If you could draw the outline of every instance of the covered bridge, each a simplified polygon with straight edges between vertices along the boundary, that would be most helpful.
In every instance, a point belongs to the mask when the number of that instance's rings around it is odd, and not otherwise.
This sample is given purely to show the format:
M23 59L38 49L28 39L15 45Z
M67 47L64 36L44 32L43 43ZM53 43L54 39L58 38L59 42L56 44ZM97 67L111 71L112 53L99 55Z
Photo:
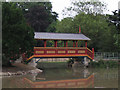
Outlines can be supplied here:
M35 34L34 38L37 40L43 40L44 42L44 46L42 47L34 47L34 55L27 59L28 60L32 59L33 58L60 58L69 57L67 58L72 57L87 57L92 60L94 59L94 49L90 50L91 49L87 48L87 41L91 40L83 34L81 33L71 34L73 33L55 33L39 32L35 32ZM54 47L47 47L47 41L50 41L48 40L53 40L54 42ZM64 41L64 47L59 47L58 48L57 43L59 40ZM84 41L85 43L86 44L82 47L78 47L78 41ZM68 47L68 41L72 41L73 43L72 47Z

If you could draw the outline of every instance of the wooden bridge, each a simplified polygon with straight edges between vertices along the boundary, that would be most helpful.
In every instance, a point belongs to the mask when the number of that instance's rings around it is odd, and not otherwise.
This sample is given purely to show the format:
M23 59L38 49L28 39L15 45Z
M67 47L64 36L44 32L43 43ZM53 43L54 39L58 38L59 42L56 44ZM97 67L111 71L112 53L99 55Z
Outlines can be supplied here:
M93 51L92 51L86 47L34 47L34 53L33 57L44 57L48 58L51 57L49 58L58 57L76 57L85 56L91 59L93 59L94 58L93 53Z
M66 57L64 58L68 57L66 58L73 57L87 57L92 60L94 59L94 49L93 47L91 51L87 46L87 43L90 39L81 33L81 32L75 34L69 33L53 33L39 32L35 32L35 36L34 37L37 41L41 40L44 41L44 46L42 47L34 47L34 55L27 59L27 61L28 61L33 58L62 58ZM53 40L54 42L54 47L47 47L47 41L49 40ZM57 47L57 41L64 41L64 47ZM84 42L85 45L82 47L78 47L78 41L80 41ZM72 41L73 43L73 47L68 47L68 41ZM80 31L80 29L78 30Z

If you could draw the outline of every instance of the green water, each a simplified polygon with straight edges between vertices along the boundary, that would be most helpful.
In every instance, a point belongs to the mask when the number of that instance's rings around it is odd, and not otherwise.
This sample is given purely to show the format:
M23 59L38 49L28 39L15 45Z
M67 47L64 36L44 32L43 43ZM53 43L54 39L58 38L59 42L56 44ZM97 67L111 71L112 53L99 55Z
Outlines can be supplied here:
M43 73L28 75L21 76L5 77L2 78L2 87L5 88L19 88L23 87L22 88L26 87L25 85L21 85L24 84L21 82L24 82L23 78L26 78L34 82L51 81L60 80L64 80L79 79L83 79L87 78L92 75L94 75L94 85L91 87L85 87L88 88L118 88L118 71L117 67L116 69L100 69L86 68L88 69L80 68L59 68L55 69L44 69L44 72ZM28 85L26 86L29 88L32 86Z

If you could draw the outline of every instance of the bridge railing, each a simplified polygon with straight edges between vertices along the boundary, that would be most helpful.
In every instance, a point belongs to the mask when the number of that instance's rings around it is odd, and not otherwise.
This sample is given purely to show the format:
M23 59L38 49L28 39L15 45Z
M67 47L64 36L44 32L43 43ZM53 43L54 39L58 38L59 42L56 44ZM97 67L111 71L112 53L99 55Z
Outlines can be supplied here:
M95 53L94 57L95 55L95 60L120 60L120 53L116 52L95 52Z
M52 57L57 56L63 57L62 56L64 57L67 56L65 57L70 56L87 56L91 59L93 59L93 52L89 49L86 47L34 47L34 55L37 55L48 56L46 55L50 56L54 56Z
M94 55L93 57L94 52L93 52L88 48L87 47L86 52L88 56L89 57L93 59L94 59Z

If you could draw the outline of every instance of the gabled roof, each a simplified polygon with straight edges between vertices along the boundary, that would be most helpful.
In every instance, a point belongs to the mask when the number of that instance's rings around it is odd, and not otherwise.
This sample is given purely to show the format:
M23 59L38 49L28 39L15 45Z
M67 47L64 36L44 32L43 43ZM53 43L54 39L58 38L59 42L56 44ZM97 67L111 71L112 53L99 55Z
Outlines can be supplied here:
M84 35L80 33L79 34L65 33L54 33L40 32L35 32L35 36L34 37L35 39L48 40L91 40L89 38Z

